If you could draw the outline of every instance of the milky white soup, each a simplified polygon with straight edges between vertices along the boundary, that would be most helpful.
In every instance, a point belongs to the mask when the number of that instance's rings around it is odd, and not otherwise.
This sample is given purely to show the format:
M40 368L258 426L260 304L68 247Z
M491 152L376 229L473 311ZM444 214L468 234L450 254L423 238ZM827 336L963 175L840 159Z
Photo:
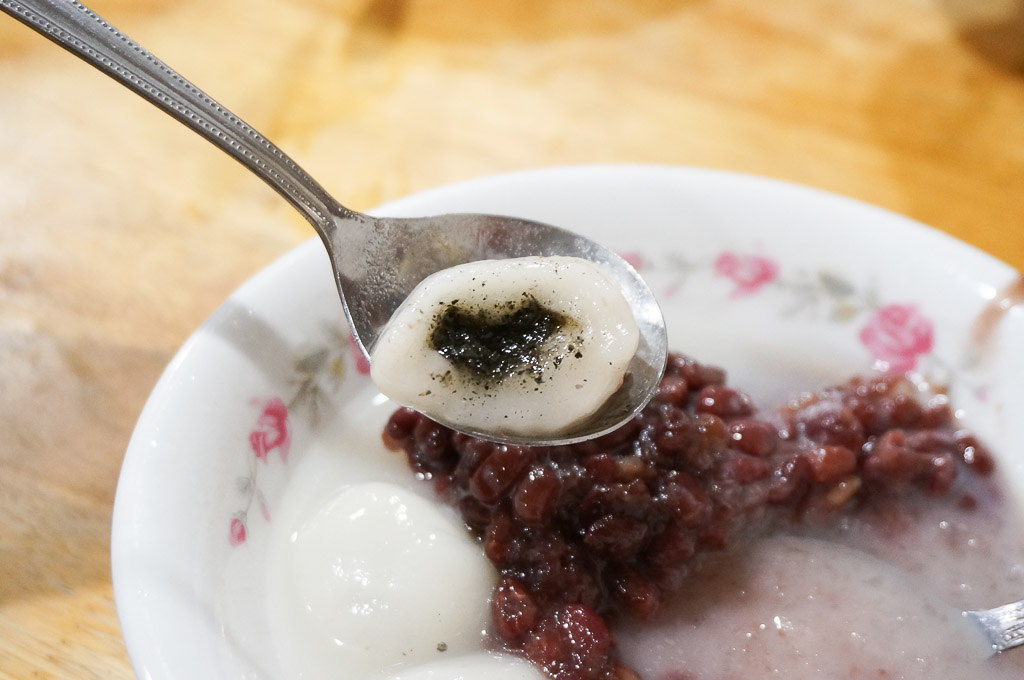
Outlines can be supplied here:
M650 680L719 680L727 678L785 678L795 680L862 678L894 680L1012 680L1024 677L1024 658L1012 652L992 658L977 628L961 615L961 608L1003 601L975 589L1013 577L1013 564L1024 552L1015 545L1007 556L990 544L977 547L975 556L959 554L953 535L937 546L926 543L938 537L928 524L901 538L921 549L921 566L909 572L893 563L906 560L905 547L879 544L881 559L870 552L807 536L781 535L769 536L734 554L716 559L697 573L656 622L620 624L616 629L620 654L641 677ZM940 583L954 579L961 580L954 592L943 591ZM958 515L930 511L927 519L952 518ZM1002 586L1002 597L1017 597L1020 591ZM964 570L963 560L974 562L977 569ZM958 549L972 550L962 536ZM964 530L974 522L969 521L947 534Z
M564 431L596 412L621 385L627 368L638 346L639 334L634 315L618 284L597 265L583 259L564 257L532 257L469 263L438 272L423 281L393 315L371 352L371 377L381 391L399 404L421 411L456 428L528 436L554 435Z

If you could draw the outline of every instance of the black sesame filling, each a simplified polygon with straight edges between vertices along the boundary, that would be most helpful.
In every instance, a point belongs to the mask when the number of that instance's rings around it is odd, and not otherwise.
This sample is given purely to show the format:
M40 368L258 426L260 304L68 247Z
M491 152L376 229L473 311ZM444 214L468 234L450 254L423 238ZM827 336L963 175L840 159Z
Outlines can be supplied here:
M544 306L532 296L524 292L520 300L505 301L493 307L468 307L455 300L445 304L444 309L436 315L433 328L428 339L429 347L443 356L457 368L477 378L499 383L508 377L528 375L540 383L544 371L549 365L558 367L567 351L578 358L580 351L579 342L558 348L549 347L549 339L575 325L575 321L566 315Z

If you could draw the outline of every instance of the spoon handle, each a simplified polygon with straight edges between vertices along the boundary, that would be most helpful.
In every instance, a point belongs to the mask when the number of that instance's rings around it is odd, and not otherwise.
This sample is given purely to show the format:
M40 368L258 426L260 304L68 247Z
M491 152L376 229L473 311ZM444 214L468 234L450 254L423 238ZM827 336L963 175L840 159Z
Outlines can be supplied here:
M299 210L313 225L324 240L329 239L336 223L335 217L350 218L356 215L332 199L326 191L285 154L254 129L90 9L76 0L0 0L0 9L84 60L176 118L252 170Z
M964 611L964 616L973 621L978 625L995 652L1001 652L1024 645L1024 600L986 610Z

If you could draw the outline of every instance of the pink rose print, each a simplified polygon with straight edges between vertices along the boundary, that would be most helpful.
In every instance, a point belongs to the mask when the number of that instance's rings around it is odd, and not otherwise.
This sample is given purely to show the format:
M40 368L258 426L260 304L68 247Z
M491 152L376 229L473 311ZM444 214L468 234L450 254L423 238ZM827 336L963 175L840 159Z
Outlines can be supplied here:
M246 528L242 519L236 517L231 520L229 532L229 541L231 546L237 546L242 544L246 538Z
M271 516L266 499L258 484L258 477L261 467L260 462L267 463L270 451L277 450L282 462L286 464L291 442L291 436L288 423L288 410L283 400L275 397L267 400L253 399L250 403L262 409L254 427L249 433L249 446L254 456L248 458L248 474L238 477L236 484L245 501L244 507L235 513L230 523L228 539L231 546L236 547L245 542L247 537L247 520L254 501L264 520L270 522Z
M727 251L719 255L714 264L714 270L717 275L726 277L734 281L735 287L731 295L735 297L750 295L766 284L775 280L778 275L778 265L771 259L754 255L741 255Z
M914 305L889 304L878 308L859 333L859 339L871 354L875 361L885 365L885 370L901 373L914 369L919 356L931 351L933 343L933 328L931 322L921 314Z
M236 478L236 490L240 499L238 508L231 516L227 529L227 540L233 548L250 541L248 520L260 517L266 522L271 522L272 514L268 500L260 484L260 474L275 474L276 466L270 461L271 453L277 451L282 465L287 465L292 441L292 423L289 418L304 409L308 409L311 420L315 420L318 401L328 391L338 387L345 374L345 354L352 352L358 373L369 374L369 366L348 332L331 329L328 346L315 348L307 354L292 357L293 377L297 390L286 400L279 397L263 398L254 396L248 403L257 414L255 422L247 434L248 447L242 449L247 470Z
M355 338L350 333L349 338L349 344L353 359L354 360L357 372L362 375L369 375L370 371L370 366L366 358L363 354L355 340Z
M287 407L281 399L273 398L267 401L263 411L258 419L256 428L250 432L250 446L258 459L265 460L270 451L277 449L283 461L287 460L291 440L287 420L288 414Z

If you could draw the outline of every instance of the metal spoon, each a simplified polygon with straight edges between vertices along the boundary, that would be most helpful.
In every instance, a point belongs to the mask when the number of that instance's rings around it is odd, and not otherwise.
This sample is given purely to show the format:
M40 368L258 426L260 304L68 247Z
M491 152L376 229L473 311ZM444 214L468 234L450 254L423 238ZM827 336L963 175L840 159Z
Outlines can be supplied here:
M482 432L469 433L511 443L546 444L578 442L608 432L637 413L653 396L665 364L667 345L664 321L653 295L639 276L620 256L584 237L553 226L516 218L490 215L458 214L409 219L374 217L349 210L337 202L285 154L255 130L85 6L75 0L0 0L0 9L72 52L174 117L241 162L281 194L313 225L328 250L347 318L361 350L367 356L387 319L418 283L431 273L465 262L535 255L565 255L581 257L601 265L619 282L635 314L641 333L640 345L621 387L593 417L562 435L541 440ZM426 414L444 423L439 414Z
M1024 600L985 610L975 610L963 612L963 616L975 624L991 647L994 652L998 653L1024 645Z

